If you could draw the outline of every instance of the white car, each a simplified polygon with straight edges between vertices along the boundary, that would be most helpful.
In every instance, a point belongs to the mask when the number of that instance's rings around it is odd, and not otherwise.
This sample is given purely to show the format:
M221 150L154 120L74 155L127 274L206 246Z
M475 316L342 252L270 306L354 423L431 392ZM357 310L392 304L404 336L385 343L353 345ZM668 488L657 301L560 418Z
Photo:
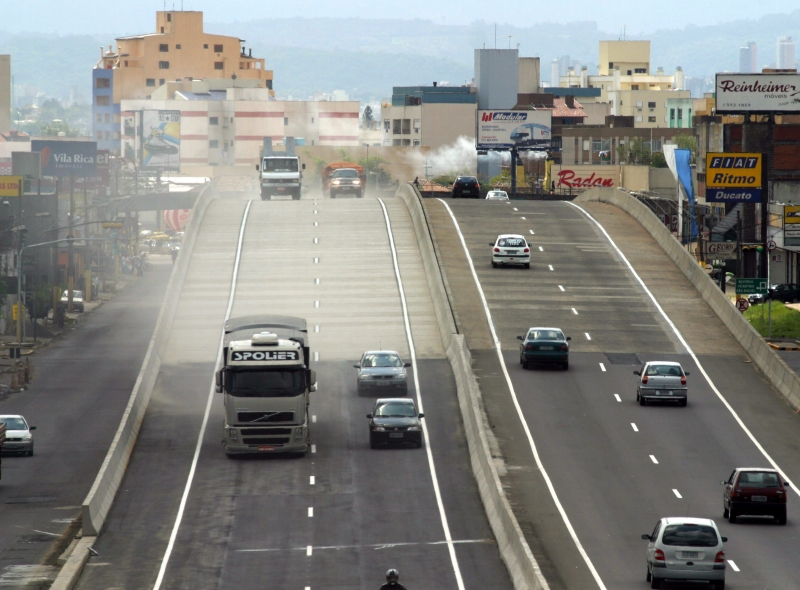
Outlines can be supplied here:
M33 438L31 431L37 428L34 426L29 426L24 417L20 415L0 415L0 421L6 425L6 437L5 441L2 445L2 451L7 452L20 452L29 456L33 456L34 448Z
M526 240L524 236L516 234L501 234L495 241L489 244L493 247L492 256L492 264L493 268L506 265L520 265L527 269L530 268L530 245Z
M495 200L508 201L509 199L508 195L505 191L499 190L493 190L488 192L486 196L486 200Z
M73 312L84 312L84 300L83 291L73 290ZM68 304L68 298L69 294L68 290L64 290L61 299L61 303L66 307Z
M710 581L716 590L724 590L725 582L726 562L723 544L728 539L721 536L714 521L706 518L669 517L658 520L652 534L643 534L642 539L648 540L646 555L647 569L646 580L651 583L651 588L660 588L663 581L668 580L691 581Z

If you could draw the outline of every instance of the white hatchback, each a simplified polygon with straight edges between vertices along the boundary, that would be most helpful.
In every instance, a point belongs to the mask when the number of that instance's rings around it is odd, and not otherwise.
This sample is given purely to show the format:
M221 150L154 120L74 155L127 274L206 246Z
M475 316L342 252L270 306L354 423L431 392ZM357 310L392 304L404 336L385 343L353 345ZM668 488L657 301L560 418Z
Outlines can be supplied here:
M492 266L496 268L503 265L520 265L530 269L530 245L526 240L524 236L516 234L503 234L498 236L496 240L489 244L493 247L492 256Z
M509 199L508 195L505 191L499 190L493 190L488 192L486 196L486 200L493 200L508 201Z
M651 588L660 588L663 581L668 580L695 581L710 581L716 590L724 590L725 582L726 563L723 545L727 538L721 536L714 521L706 518L668 517L658 521L652 534L643 534L641 539L648 540L646 555L647 569L646 580L651 583Z

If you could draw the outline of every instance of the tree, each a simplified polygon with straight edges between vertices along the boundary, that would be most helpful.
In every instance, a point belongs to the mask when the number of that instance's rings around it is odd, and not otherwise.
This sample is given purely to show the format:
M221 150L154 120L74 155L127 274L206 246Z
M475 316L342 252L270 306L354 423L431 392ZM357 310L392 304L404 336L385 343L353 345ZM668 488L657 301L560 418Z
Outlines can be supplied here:
M697 142L695 136L685 135L679 135L674 138L674 140L679 149L687 149L691 151L690 162L694 163L696 159L697 153Z
M617 149L621 163L636 165L649 165L651 160L651 151L649 146L645 145L642 138L636 137L629 140L627 144L620 144Z
M654 152L652 156L650 164L652 168L667 168L668 166L663 152Z
M373 113L371 106L367 105L364 110L363 115L363 120L366 124L366 122L370 122L374 120Z

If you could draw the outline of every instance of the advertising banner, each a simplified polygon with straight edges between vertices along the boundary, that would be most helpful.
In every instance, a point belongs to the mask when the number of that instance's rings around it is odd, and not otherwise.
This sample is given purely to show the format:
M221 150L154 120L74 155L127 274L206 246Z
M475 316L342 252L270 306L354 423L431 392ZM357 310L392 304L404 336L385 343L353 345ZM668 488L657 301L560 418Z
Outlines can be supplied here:
M6 176L0 176L0 197L18 197L19 195L20 188L23 178L22 176L14 176L8 175Z
M524 150L549 150L551 145L551 111L547 110L536 111L532 110L501 111L493 110L478 110L477 117L476 146L478 150L507 150L513 148Z
M75 179L74 188L78 191L85 191L94 196L107 196L110 183L110 165L109 150L97 150L96 167L95 176L85 177L79 177Z
M715 153L709 152L706 156L706 202L748 202L752 203L761 202L762 182L762 155L758 153Z
M170 229L177 231L183 231L188 223L191 212L191 209L181 209L179 210L167 210L163 212L163 217L165 222Z
M738 259L738 242L704 242L705 251L707 259L716 260L734 260Z
M73 176L77 177L94 176L96 171L97 146L96 142L79 141L31 140L31 152L41 152L41 172L43 176L60 177Z
M789 246L800 246L800 206L784 206L784 245Z
M772 113L800 113L800 73L737 74L719 73L716 76L716 113L744 113L749 112Z
M141 168L148 170L179 171L180 167L180 110L144 110L141 115Z

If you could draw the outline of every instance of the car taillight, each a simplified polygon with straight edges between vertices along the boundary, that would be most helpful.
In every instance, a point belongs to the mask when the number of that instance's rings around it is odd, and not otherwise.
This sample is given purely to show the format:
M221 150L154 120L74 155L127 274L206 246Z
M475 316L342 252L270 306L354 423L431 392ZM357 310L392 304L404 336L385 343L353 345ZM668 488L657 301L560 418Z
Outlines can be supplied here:
M780 503L786 503L787 499L784 491L782 490L778 490L777 492L776 490L777 498L777 502Z
M529 248L525 248L524 251L525 253L529 253L530 251L530 249Z
M494 250L494 252L500 252L500 249L497 247L495 247Z
M531 344L526 344L525 349L530 351L535 350L535 346Z
M654 558L655 561L665 561L665 556L664 552L660 549L655 549Z
M739 488L735 489L731 492L731 498L736 498L741 497L741 492Z
M561 344L559 348L560 351L568 351L569 349L568 345L564 344Z
M719 551L716 555L715 559L715 563L724 563L725 561L725 552L723 551Z
M687 381L685 375L681 377L681 383L682 385L686 385L687 383Z
M648 376L644 375L641 382L644 384L648 383Z

